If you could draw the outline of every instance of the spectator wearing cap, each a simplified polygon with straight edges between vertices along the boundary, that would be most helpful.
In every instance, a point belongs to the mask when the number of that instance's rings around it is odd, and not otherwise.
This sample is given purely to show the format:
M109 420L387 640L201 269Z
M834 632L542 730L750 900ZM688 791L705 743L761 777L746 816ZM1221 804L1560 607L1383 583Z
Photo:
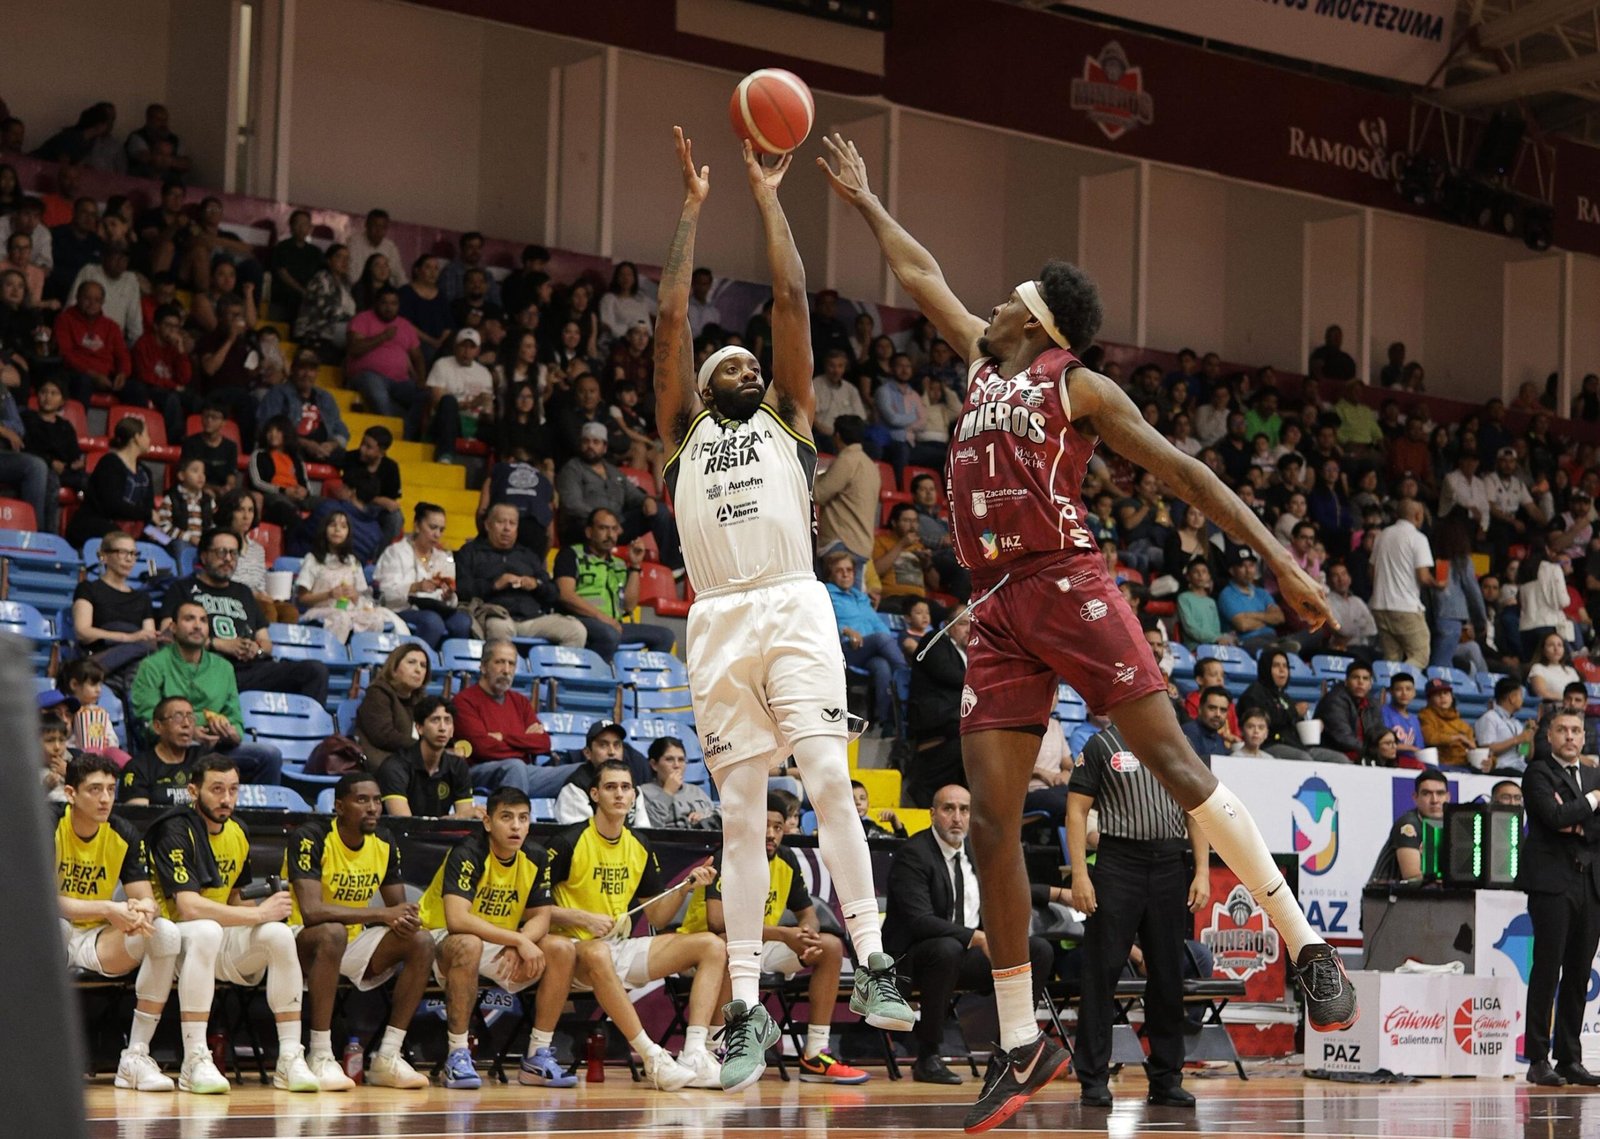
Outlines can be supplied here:
M1395 521L1379 533L1372 554L1373 588L1370 607L1378 630L1381 651L1386 660L1403 660L1418 671L1427 667L1431 652L1430 634L1421 589L1435 585L1434 556L1429 542L1418 529L1425 513L1422 504L1414 499L1406 499L1397 504Z
M428 404L426 414L430 424L427 433L436 446L435 461L449 463L454 462L456 441L463 433L465 418L473 422L469 434L473 437L492 437L492 415L494 407L494 378L478 360L482 336L470 326L456 333L451 356L441 355L432 365L427 378ZM420 400L413 408L414 423L412 434L422 436L423 405Z
M387 417L399 414L397 407L409 411L420 399L424 368L420 338L414 326L399 314L399 293L386 286L378 291L373 308L358 313L350 320L347 335L347 359L345 367L350 385L361 394L365 410L370 414Z
M564 542L580 541L589 518L595 510L605 508L622 522L621 542L627 544L648 531L654 535L664 563L671 565L682 564L676 528L669 515L652 494L648 494L606 459L610 434L603 423L586 423L579 433L579 453L561 466L557 478L557 492L561 509L559 526Z
M288 382L270 388L260 402L257 414L262 423L282 416L294 430L300 455L310 461L327 462L344 453L349 443L349 433L337 403L329 391L316 385L316 378L322 363L315 350L303 348L296 353Z
M560 826L583 822L593 817L593 805L588 791L595 786L599 765L610 760L629 762L625 752L626 733L620 724L608 720L595 722L587 731L585 745L581 753L583 762L562 769L568 776L556 799L556 821ZM636 796L627 819L629 826L644 827L650 824L643 797ZM642 784L635 772L636 785Z
M1279 639L1277 628L1285 619L1281 608L1263 586L1257 583L1258 560L1254 551L1246 546L1238 546L1229 553L1228 562L1230 582L1220 593L1216 603L1221 620L1232 629L1241 646L1255 649Z
M1516 715L1523 707L1524 695L1521 683L1514 677L1503 677L1495 684L1493 704L1474 723L1476 747L1489 749L1491 764L1485 770L1520 773L1526 769L1529 754L1523 745L1532 745L1538 728L1533 720L1519 720ZM1579 684L1580 696L1587 693Z
M1445 476L1441 485L1438 514L1442 518L1448 517L1457 508L1465 510L1476 534L1487 534L1491 521L1489 489L1487 481L1478 475L1479 455L1475 450L1464 450L1457 456L1456 467Z
M454 699L454 724L456 744L466 743L474 787L490 790L503 786L513 787L533 798L554 797L572 772L556 765L539 766L538 759L551 754L551 741L528 697L513 689L518 656L516 647L508 640L491 639L483 645L478 682L460 691Z
M1461 716L1456 704L1452 684L1442 679L1436 678L1429 681L1426 687L1427 704L1418 717L1422 729L1424 746L1439 750L1439 766L1465 767L1467 752L1478 746L1472 725Z
M1527 541L1530 526L1539 527L1546 523L1546 516L1535 502L1528 486L1519 473L1517 452L1512 446L1502 446L1496 454L1496 469L1484 479L1488 500L1490 517L1488 533L1497 566L1503 565L1510 545Z

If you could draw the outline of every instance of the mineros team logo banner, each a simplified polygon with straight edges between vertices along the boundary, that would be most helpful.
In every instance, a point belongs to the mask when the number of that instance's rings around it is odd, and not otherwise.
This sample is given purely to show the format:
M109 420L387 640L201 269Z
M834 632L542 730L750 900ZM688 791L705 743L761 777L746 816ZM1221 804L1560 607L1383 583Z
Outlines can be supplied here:
M1211 0L1183 3L1172 0L1076 0L1080 7L1135 21L1293 58L1317 62L1421 85L1429 83L1451 48L1456 0L1274 0Z
M1154 100L1144 89L1142 68L1130 65L1123 48L1115 40L1105 46L1097 57L1085 57L1082 77L1071 81L1070 105L1073 110L1085 113L1112 142L1137 126L1150 124L1154 118Z

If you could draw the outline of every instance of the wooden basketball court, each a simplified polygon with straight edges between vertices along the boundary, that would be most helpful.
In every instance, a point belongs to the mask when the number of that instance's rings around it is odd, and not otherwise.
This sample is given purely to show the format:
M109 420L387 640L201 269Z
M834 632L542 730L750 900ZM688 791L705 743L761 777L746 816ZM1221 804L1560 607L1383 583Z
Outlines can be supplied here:
M457 1139L568 1134L603 1139L639 1139L643 1135L714 1139L722 1135L822 1139L882 1139L936 1132L956 1133L978 1083L949 1088L885 1079L880 1068L867 1085L849 1087L781 1082L771 1070L759 1086L731 1096L709 1091L662 1093L631 1082L625 1069L609 1069L605 1085L560 1091L488 1084L477 1093L433 1089L419 1094L367 1088L343 1095L289 1095L248 1083L225 1098L116 1092L107 1076L93 1082L87 1092L91 1139L265 1139L269 1137L345 1136L372 1139ZM1307 1080L1292 1069L1271 1065L1254 1069L1251 1080L1192 1073L1186 1084L1200 1099L1195 1112L1145 1106L1143 1075L1125 1073L1111 1084L1118 1101L1111 1111L1081 1108L1070 1078L1043 1094L995 1134L1144 1136L1340 1139L1347 1137L1447 1137L1451 1139L1585 1139L1600 1134L1600 1090L1534 1088L1514 1080L1427 1080L1405 1085L1363 1085Z

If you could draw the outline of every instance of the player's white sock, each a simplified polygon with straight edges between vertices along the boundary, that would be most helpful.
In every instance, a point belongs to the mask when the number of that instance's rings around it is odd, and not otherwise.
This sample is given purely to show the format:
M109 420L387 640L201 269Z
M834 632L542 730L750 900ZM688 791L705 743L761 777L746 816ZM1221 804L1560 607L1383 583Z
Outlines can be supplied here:
M863 829L855 809L849 777L847 742L842 737L814 736L794 742L794 755L818 823L818 849L835 882L837 894L857 960L863 962L883 947L870 856ZM725 824L729 815L724 807Z
M810 1024L807 1029L804 1056L809 1059L817 1056L828 1049L831 1033L831 1026Z
M206 1035L207 1023L203 1021L185 1021L180 1024L180 1034L185 1055L192 1052L196 1047L206 1047Z
M302 1029L302 1023L297 1017L296 1019L277 1022L277 1031L280 1055L287 1049L297 1048L301 1045Z
M530 1054L544 1048L552 1048L554 1035L553 1031L545 1031L535 1028L530 1032L529 1049Z
M644 1060L650 1060L661 1050L659 1045L652 1041L647 1032L642 1031L630 1039L629 1043L636 1053Z
M1289 889L1250 813L1225 785L1219 782L1211 796L1189 813L1213 847L1265 911L1283 939L1291 962L1305 945L1320 943L1324 940L1310 927L1293 893Z
M685 1029L684 1043L680 1053L680 1057L690 1057L705 1051L708 1032L707 1026L691 1025Z
M159 1015L145 1012L136 1008L129 1034L129 1046L142 1046L148 1049L160 1020Z
M178 994L181 1012L210 1015L213 1006L216 962L222 944L222 929L216 922L204 919L179 923L182 952L182 961L178 979ZM205 1043L205 1023L197 1021L199 1043Z
M452 1052L468 1049L469 1045L467 1032L457 1033L447 1031L447 1051Z
M993 983L1001 1033L1000 1046L1008 1051L1032 1042L1037 1037L1039 1030L1035 1012L1031 963L1026 962L1020 966L992 970Z
M309 1045L308 1050L311 1055L332 1055L331 1030L324 1031L312 1030L309 1033Z
M753 1008L759 1001L761 937L769 879L765 848L765 831L768 757L759 756L735 764L720 777L723 826L723 855L720 880L728 953L728 970L733 998Z
M379 1056L393 1057L398 1055L400 1051L406 1036L406 1029L394 1026L387 1026L378 1050Z

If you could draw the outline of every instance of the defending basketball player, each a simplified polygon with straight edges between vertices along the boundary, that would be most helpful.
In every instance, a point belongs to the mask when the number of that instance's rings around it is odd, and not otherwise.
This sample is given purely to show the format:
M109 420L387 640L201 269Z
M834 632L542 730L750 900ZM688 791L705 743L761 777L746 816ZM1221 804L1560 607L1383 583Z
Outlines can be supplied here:
M843 912L858 958L851 1008L878 1027L909 1030L915 1017L894 983L893 960L883 952L869 853L854 808L848 773L844 665L827 594L813 571L812 490L814 471L812 361L804 271L777 194L791 157L764 167L745 143L745 168L763 223L773 282L773 377L769 383L754 355L740 347L723 348L695 371L687 316L696 227L709 187L709 167L695 167L690 142L674 128L686 197L660 282L654 383L658 429L671 454L664 472L677 513L687 571L697 596L688 618L687 663L696 722L709 769L720 790L724 822L723 895L732 1001L726 1006L722 1086L734 1089L758 1080L779 1030L759 1001L758 987L768 873L764 839L768 766L779 748L796 759L819 823L819 844L839 890Z
M1003 1037L965 1129L980 1132L1003 1122L1068 1065L1068 1055L1040 1033L1034 1017L1028 951L1029 897L1018 836L1028 780L1060 676L1082 694L1094 712L1111 716L1127 743L1192 817L1270 917L1287 944L1313 1026L1324 1031L1345 1027L1357 1018L1356 997L1335 952L1311 930L1243 804L1209 772L1182 735L1155 662L1082 520L1081 485L1097 439L1165 481L1178 498L1201 509L1235 540L1256 549L1276 573L1284 598L1314 629L1330 619L1324 589L1302 571L1248 509L1204 465L1176 449L1147 424L1117 384L1081 365L1072 347L1090 343L1101 321L1100 303L1093 283L1075 266L1055 260L994 307L987 322L965 310L930 253L893 219L870 189L865 164L853 144L836 135L823 141L833 163L818 159L834 190L864 217L901 286L970 366L964 410L952 437L947 473L957 554L973 576L975 597L962 711L963 758L973 798L972 833Z

